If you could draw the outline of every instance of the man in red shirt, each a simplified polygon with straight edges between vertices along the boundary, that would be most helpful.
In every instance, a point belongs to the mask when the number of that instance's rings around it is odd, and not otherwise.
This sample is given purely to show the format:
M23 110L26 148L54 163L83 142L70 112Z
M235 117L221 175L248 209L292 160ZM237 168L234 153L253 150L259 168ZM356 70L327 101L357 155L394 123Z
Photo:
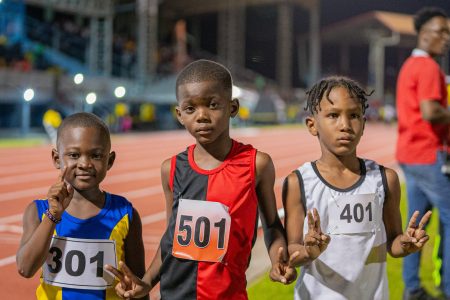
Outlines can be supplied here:
M448 159L448 133L450 121L450 112L447 108L447 93L444 74L434 59L445 54L450 38L450 32L446 14L443 10L436 8L424 8L415 15L414 25L418 35L416 48L402 66L398 77L397 88L398 135L396 157L402 169L406 179L409 217L416 211L424 212L433 206L438 208L442 227L442 236L443 258L441 287L446 297L450 300L450 175L444 173L443 167ZM404 258L403 276L405 283L404 299L432 299L421 286L418 274L420 259L420 252Z

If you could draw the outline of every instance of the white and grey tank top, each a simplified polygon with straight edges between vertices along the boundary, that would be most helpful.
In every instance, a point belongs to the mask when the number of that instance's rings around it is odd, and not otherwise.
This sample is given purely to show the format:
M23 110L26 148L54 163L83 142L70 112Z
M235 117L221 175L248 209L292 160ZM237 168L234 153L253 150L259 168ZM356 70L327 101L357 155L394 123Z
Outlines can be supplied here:
M301 268L301 273L296 284L294 299L299 300L318 299L335 300L348 299L352 300L377 299L388 299L388 283L386 273L386 234L383 219L383 207L387 186L384 167L380 166L374 161L360 159L361 176L357 182L347 189L340 189L331 185L320 174L314 162L305 163L295 171L300 183L301 197L305 211L316 208L320 216L322 231L330 235L331 241L327 248L317 259ZM304 219L304 235L308 232L307 218Z

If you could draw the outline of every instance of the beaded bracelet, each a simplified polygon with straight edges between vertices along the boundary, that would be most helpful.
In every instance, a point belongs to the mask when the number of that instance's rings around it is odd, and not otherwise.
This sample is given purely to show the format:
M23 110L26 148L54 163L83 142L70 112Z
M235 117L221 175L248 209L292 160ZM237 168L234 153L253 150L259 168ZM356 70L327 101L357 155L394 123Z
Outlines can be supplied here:
M54 223L57 224L61 222L61 219L57 219L48 209L45 211L45 215Z

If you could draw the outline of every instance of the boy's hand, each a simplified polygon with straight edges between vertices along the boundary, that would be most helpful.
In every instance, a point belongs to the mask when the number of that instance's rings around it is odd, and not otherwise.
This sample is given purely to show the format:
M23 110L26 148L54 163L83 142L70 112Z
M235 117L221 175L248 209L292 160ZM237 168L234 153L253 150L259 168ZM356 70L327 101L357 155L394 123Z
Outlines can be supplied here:
M105 265L105 270L109 271L115 275L119 279L119 283L116 285L115 290L118 296L125 299L138 298L148 295L151 289L151 286L143 281L134 274L126 265L123 261L119 261L119 267L123 270L121 271L109 265Z
M312 260L316 259L319 255L325 251L330 241L330 236L322 233L320 225L320 217L318 213L317 209L314 208L312 214L311 211L307 211L308 221L308 233L305 235L304 242L305 249L310 259Z
M406 231L402 235L400 239L400 244L404 251L408 253L413 253L419 251L424 245L428 241L429 237L423 228L427 223L431 216L432 212L428 211L421 219L418 226L416 226L416 222L419 215L419 211L415 211L410 220L407 227Z
M49 205L49 210L52 215L58 219L60 219L62 214L69 204L73 196L74 192L73 187L69 184L65 182L65 178L68 168L64 167L62 174L59 177L58 182L51 186L47 194L47 197Z
M296 280L297 274L296 270L293 263L295 259L299 254L298 250L292 254L287 263L286 261L283 247L278 248L278 261L273 265L269 276L272 281L280 282L284 284L289 284Z

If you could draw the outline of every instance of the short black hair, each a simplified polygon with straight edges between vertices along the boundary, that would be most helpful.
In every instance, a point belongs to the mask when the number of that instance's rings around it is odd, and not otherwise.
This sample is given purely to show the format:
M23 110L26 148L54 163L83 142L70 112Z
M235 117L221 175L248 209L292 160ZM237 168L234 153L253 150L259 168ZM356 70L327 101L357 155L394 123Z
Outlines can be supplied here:
M105 123L99 117L94 114L85 112L73 113L75 114L70 115L63 120L57 132L57 146L63 132L68 128L83 127L92 127L96 128L100 131L101 135L105 137L110 145L111 145L110 131Z
M369 93L364 90L355 80L342 76L331 76L322 79L311 88L306 91L307 97L307 103L304 111L308 110L312 114L317 113L320 109L320 103L324 95L330 103L334 103L329 99L329 95L332 89L336 87L342 87L346 89L350 93L351 97L357 99L361 103L362 107L363 115L368 107L367 101L367 97L371 95L373 91Z
M188 83L194 83L208 81L213 81L218 82L225 91L229 94L231 100L232 90L232 79L230 71L223 65L213 61L204 59L200 59L202 60L197 60L189 64L181 71L177 77L176 84L176 95L178 100L178 86Z
M423 25L429 21L431 19L437 16L446 18L447 20L447 15L445 11L443 9L436 7L424 7L417 12L414 17L414 27L417 33L419 33Z

